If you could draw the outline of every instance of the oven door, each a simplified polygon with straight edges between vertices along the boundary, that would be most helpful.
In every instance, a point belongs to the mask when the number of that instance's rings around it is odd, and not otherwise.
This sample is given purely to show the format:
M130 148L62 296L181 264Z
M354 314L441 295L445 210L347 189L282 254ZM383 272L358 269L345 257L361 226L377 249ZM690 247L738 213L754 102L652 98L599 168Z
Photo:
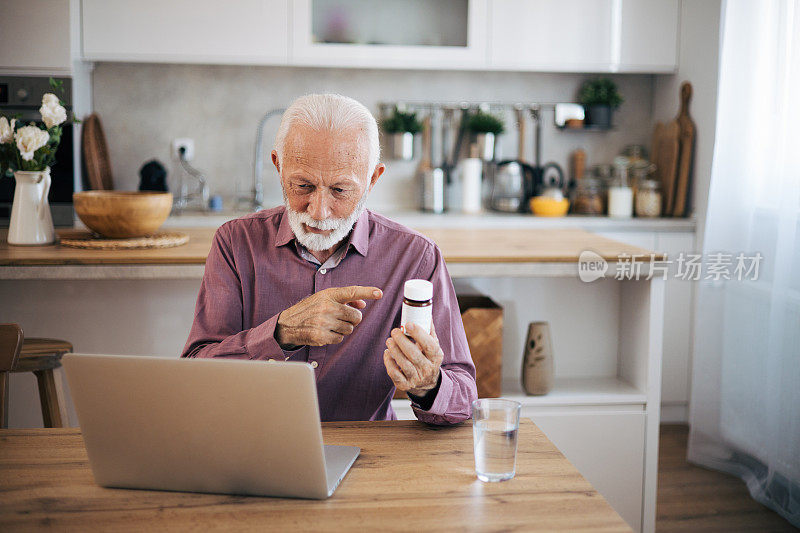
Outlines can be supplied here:
M52 183L48 197L54 225L72 227L74 223L74 213L72 196L74 191L75 172L74 149L74 127L72 123L64 125L60 144L56 154L56 162L51 168L51 177ZM0 228L9 226L15 186L15 178L0 176ZM30 111L26 111L20 120L28 123L33 120L26 119L26 114L30 116ZM16 114L13 110L3 110L3 115L12 116ZM43 126L42 122L34 120L39 126Z

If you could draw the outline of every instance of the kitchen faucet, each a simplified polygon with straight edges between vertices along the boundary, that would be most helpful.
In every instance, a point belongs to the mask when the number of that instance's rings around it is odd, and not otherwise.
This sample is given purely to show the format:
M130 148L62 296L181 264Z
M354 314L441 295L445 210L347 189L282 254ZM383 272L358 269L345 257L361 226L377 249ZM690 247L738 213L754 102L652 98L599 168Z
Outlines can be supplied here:
M263 209L263 151L262 147L263 141L263 132L266 122L274 115L282 114L287 109L283 108L278 108L269 111L261 118L258 124L255 144L254 167L252 195L249 206L254 212Z
M182 172L180 179L179 194L174 205L178 212L180 212L189 207L190 202L196 202L196 207L203 211L209 208L209 191L207 181L205 175L187 162L185 154L185 148L181 147L178 152L178 157L180 165L184 172L196 180L197 184L195 190L190 193L188 185Z

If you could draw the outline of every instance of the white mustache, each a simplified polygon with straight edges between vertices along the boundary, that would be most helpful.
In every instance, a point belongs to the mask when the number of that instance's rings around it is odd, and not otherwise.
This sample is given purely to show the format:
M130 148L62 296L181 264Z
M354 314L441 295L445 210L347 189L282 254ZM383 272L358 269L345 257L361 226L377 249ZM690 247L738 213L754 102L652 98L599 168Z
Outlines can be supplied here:
M298 213L300 221L306 225L323 231L336 229L346 222L347 218L327 218L323 220L317 220L313 218L305 212Z

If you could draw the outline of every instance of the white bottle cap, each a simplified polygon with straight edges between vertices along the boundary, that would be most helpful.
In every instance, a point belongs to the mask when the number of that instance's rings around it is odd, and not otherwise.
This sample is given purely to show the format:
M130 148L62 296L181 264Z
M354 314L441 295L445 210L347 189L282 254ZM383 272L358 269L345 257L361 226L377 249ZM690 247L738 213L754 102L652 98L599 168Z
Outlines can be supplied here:
M411 280L407 280L404 285L404 297L414 301L424 301L431 300L433 295L433 284L427 280L417 279L413 279Z

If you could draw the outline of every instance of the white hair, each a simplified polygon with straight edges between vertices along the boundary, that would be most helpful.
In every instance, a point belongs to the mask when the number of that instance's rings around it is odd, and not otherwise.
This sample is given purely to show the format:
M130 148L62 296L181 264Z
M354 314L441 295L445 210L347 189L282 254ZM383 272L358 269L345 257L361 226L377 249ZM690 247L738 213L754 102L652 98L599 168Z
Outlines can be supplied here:
M302 124L316 131L342 132L350 130L359 131L358 141L359 149L367 155L367 180L371 175L379 162L380 152L379 136L377 123L374 117L364 105L354 99L338 94L326 93L328 94L308 94L295 99L284 113L276 136L274 148L282 163L286 138L292 126L296 124Z

